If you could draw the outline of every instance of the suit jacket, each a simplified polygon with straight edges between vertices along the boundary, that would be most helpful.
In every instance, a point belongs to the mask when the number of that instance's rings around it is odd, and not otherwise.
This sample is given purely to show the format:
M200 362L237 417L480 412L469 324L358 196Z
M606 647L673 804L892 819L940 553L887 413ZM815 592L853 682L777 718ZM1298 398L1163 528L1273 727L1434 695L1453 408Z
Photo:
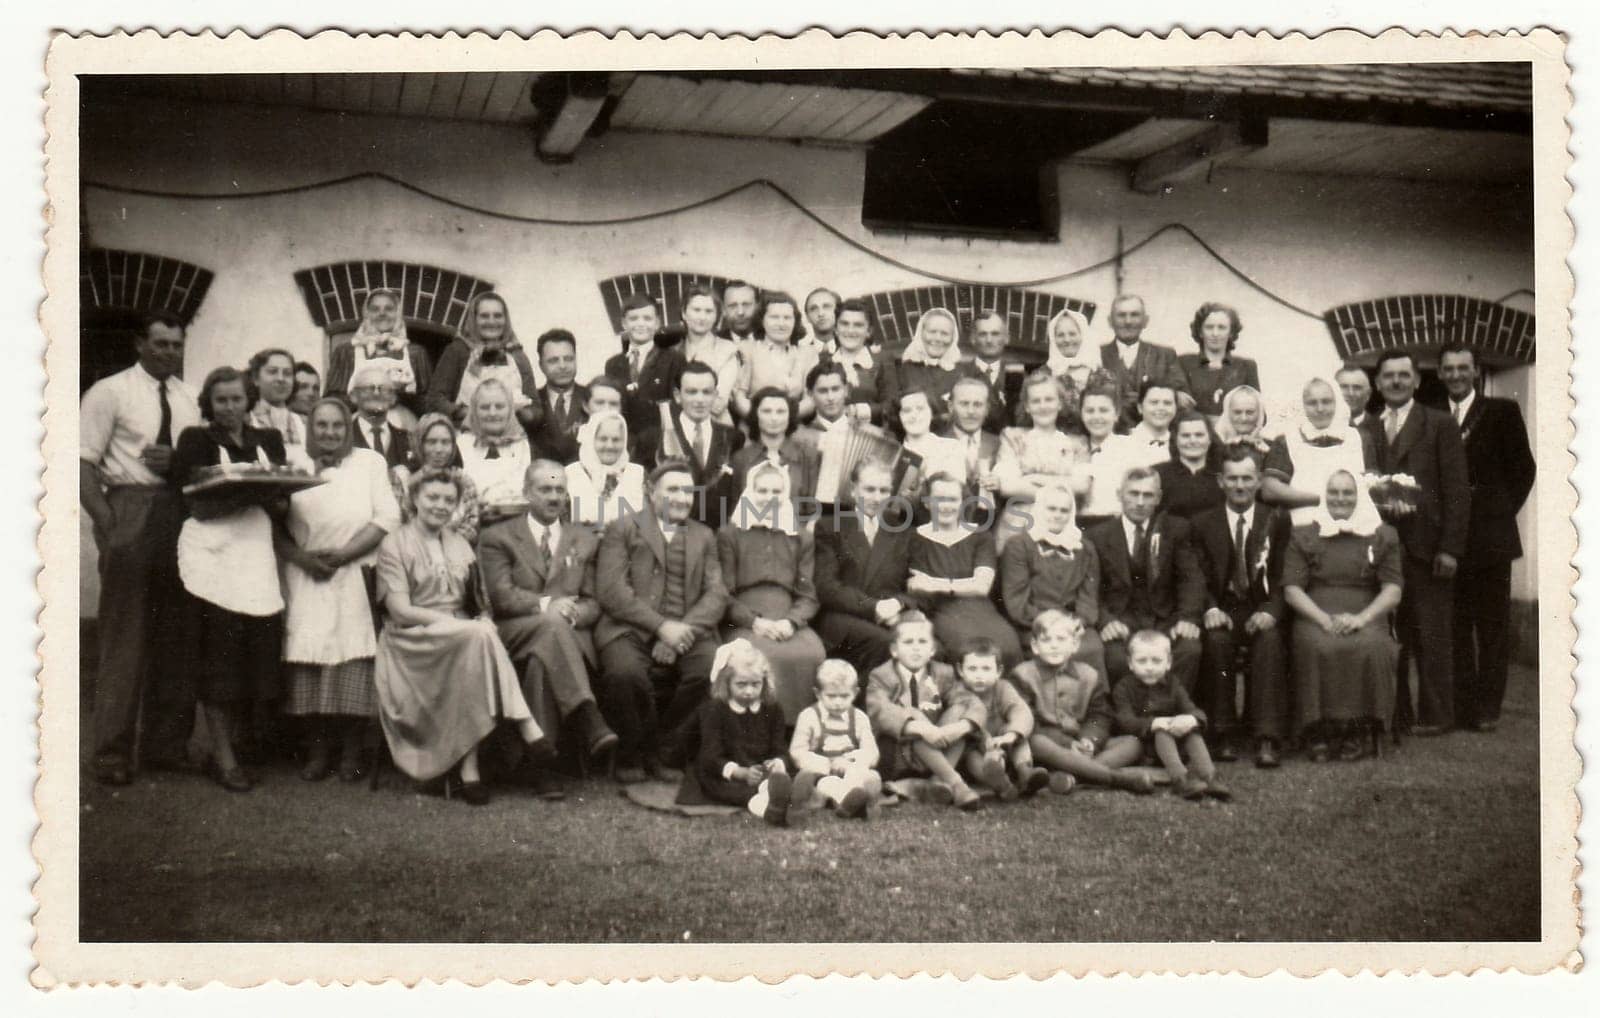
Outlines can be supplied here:
M657 404L671 399L683 361L680 351L662 345L658 342L647 353L638 379L632 377L630 360L626 351L614 355L605 362L604 375L624 385L623 414L629 426L630 439L636 439L642 431L658 423Z
M390 468L407 464L410 458L411 449L409 432L391 424L389 428L390 441L385 452L385 461ZM351 426L354 430L353 445L359 448L370 449L364 430L353 417Z
M539 614L542 597L577 597L577 629L590 629L599 618L600 610L595 595L595 561L600 539L590 528L578 523L563 522L561 536L552 550L552 563L547 567L542 561L524 514L491 525L480 535L478 547L479 561L496 621Z
M1142 739L1150 737L1152 721L1159 717L1173 717L1188 713L1201 723L1199 730L1204 730L1208 720L1204 711L1197 707L1175 673L1170 671L1163 681L1148 687L1132 674L1125 675L1115 685L1112 695L1118 733L1136 735Z
M1520 557L1523 553L1516 517L1531 491L1537 471L1519 406L1511 400L1477 395L1468 411L1461 427L1467 459L1471 501L1466 552L1462 563L1472 569L1500 565Z
M1167 629L1179 620L1201 625L1206 599L1205 579L1191 541L1190 522L1163 513L1154 518L1151 531L1152 561L1148 581L1154 628ZM1128 616L1132 587L1131 560L1120 514L1089 529L1085 537L1094 543L1100 562L1100 618L1093 623L1098 630L1113 621L1122 621L1132 629L1141 628Z
M844 613L876 622L875 606L880 599L895 598L908 608L922 608L924 599L905 590L909 569L909 557L914 531L910 525L880 525L875 541L869 545L863 533L859 516L851 512L842 512L819 519L815 529L815 583L822 610Z
M1228 612L1240 608L1265 611L1281 622L1285 607L1281 583L1283 557L1288 545L1291 528L1287 514L1257 502L1251 527L1246 537L1246 563L1249 582L1247 595L1240 601L1230 592L1230 581L1234 543L1226 506L1206 510L1190 520L1197 555L1205 580L1208 608L1216 607ZM1264 543L1266 547L1265 562L1261 558Z
M978 452L980 465L992 471L1000 453L1000 438L998 434L988 430L985 424L985 430L979 431L979 448ZM941 437L952 438L962 441L965 448L965 435L959 431L955 425L952 423L936 431ZM968 488L975 490L976 482L975 478L968 478Z
M1125 367L1119 353L1117 340L1100 347L1102 365L1117 382L1123 399L1122 418L1124 424L1130 425L1138 420L1137 407L1140 386L1147 380L1160 380L1173 388L1175 392L1188 392L1188 382L1174 350L1166 346L1139 341L1132 371Z
M989 411L982 426L984 430L998 435L1005 427L1020 423L1017 415L1023 403L1022 388L1028 372L1026 365L1010 357L1002 355L1000 359L1000 378L997 386L992 383ZM961 363L959 370L962 377L974 377L991 382L978 367L975 359L968 359Z
M672 406L670 412L671 436L690 464L694 482L698 489L694 518L707 526L720 527L739 492L733 488L734 466L731 458L745 443L744 433L731 426L708 421L711 430L706 458L703 463L695 460L688 432L683 422L679 408ZM669 457L665 453L660 414L658 407L655 425L641 431L637 447L638 460L648 472Z
M594 631L597 649L632 632L648 644L653 643L658 626L669 619L658 610L665 595L667 546L654 511L648 509L619 518L608 525L600 542L596 563L597 590L601 614ZM693 520L687 522L681 537L688 542L685 551L685 601L688 607L680 619L703 636L714 636L729 599L723 582L714 532Z
M865 403L871 408L871 419L874 424L882 424L885 398L883 379L884 375L883 356L880 352L873 354L871 366L865 368L855 367L856 380L851 386L848 401L850 405ZM831 352L824 354L822 359L827 360L832 358Z
M1408 557L1430 561L1441 551L1460 560L1465 553L1471 507L1471 492L1466 454L1460 431L1450 414L1414 401L1405 422L1392 445L1385 438L1383 413L1369 415L1364 424L1376 448L1376 467L1381 474L1408 474L1416 480L1421 489L1417 510L1409 515L1384 520L1395 527Z
M875 734L898 740L902 738L906 727L919 718L938 724L946 724L956 720L970 721L974 732L983 729L987 721L987 713L983 704L957 680L953 667L940 661L931 661L925 666L922 679L918 684L919 702L915 708L899 697L901 682L895 661L891 660L871 670L867 676L864 704Z
M548 386L539 387L536 398L543 411L539 427L530 437L542 455L566 464L577 460L577 430L589 419L586 407L589 396L587 386L575 385L570 395L568 412L563 417L551 409L551 394Z

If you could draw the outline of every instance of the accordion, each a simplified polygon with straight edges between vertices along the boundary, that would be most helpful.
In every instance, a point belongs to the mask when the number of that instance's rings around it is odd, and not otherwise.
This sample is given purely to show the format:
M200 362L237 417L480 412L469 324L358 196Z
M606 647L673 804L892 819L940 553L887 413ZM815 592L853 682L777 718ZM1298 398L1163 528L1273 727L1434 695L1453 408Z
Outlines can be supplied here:
M839 504L847 499L850 488L850 474L860 462L878 460L897 470L903 451L900 443L887 431L869 424L856 423L846 429L825 435L818 443L819 463L816 500L824 504Z

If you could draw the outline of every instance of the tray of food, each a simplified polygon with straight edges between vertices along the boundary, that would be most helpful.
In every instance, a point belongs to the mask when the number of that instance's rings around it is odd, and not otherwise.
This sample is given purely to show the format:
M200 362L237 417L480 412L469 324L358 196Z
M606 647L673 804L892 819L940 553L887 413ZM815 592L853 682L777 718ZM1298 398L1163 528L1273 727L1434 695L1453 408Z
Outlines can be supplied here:
M224 464L195 470L194 479L182 488L184 495L223 498L258 497L265 499L287 495L326 483L323 479L296 467L280 465L244 464Z

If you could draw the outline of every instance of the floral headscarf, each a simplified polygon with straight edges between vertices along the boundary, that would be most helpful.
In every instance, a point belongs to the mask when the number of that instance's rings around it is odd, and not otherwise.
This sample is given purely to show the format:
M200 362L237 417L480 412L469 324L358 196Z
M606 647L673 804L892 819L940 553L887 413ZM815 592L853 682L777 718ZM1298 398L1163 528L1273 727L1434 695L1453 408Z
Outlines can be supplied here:
M936 307L924 312L919 319L912 339L901 355L901 361L908 363L921 363L952 371L956 369L961 359L959 344L960 327L956 316L946 308ZM950 324L952 339L950 345L942 356L936 359L928 352L924 338L925 323L935 315L946 319Z
M398 289L380 288L370 292L363 303L362 320L351 340L352 345L362 350L368 359L380 356L405 358L408 350L409 340L404 317L397 313L395 326L388 331L381 331L373 320L372 309L373 300L382 295L393 298L398 309L403 304L403 295Z

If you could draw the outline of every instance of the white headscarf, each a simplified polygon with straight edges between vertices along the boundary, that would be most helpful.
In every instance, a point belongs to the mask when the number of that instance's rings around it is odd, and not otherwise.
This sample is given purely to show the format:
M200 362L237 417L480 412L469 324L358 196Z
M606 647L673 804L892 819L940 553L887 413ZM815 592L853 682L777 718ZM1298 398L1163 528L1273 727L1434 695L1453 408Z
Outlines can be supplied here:
M1319 536L1326 538L1348 533L1369 538L1382 524L1382 520L1370 496L1366 476L1348 471L1336 471L1328 481L1342 473L1354 477L1357 496L1356 505L1350 517L1342 520L1333 518L1327 506L1325 487L1322 501L1316 508L1314 519Z
M1048 322L1046 332L1049 353L1046 365L1050 373L1060 378L1071 374L1074 384L1081 387L1087 374L1101 367L1099 350L1089 339L1089 325L1086 317L1081 313L1069 307L1056 313ZM1072 320L1078 329L1080 343L1077 353L1069 357L1061 353L1056 345L1054 335L1057 324L1064 318Z
M1056 484L1049 486L1065 493L1070 512L1067 524L1059 534L1050 533L1043 520L1042 513L1037 507L1037 496L1033 513L1033 521L1028 533L1040 548L1054 548L1064 551L1076 553L1082 547L1082 532L1076 524L1076 499L1072 492L1063 485Z
M1359 448L1360 440L1359 432L1348 424L1348 413L1340 413L1341 407L1337 407L1329 426L1325 428L1317 428L1305 413L1302 400L1300 420L1295 428L1286 436L1292 446L1296 433L1307 444L1317 438L1332 438L1342 442L1355 442ZM1339 390L1325 379L1314 377L1302 387L1302 391L1312 384L1319 382L1330 387L1338 400Z
M606 476L619 476L630 464L627 449L629 435L627 421L620 413L607 410L592 416L578 428L576 436L578 447L578 461L597 484L603 484ZM622 451L615 463L607 465L598 458L594 440L600 424L615 422L621 427L623 443Z
M788 468L773 457L756 462L747 472L744 487L740 493L730 520L737 529L750 530L765 527L794 537L798 532L795 517L791 478ZM783 484L778 506L775 514L758 505L751 490L757 477L770 473L777 475Z
M1263 440L1262 431L1267 421L1265 402L1260 391L1249 385L1239 385L1228 391L1221 401L1221 413L1215 426L1215 434L1220 444L1227 445L1242 442L1261 444ZM1253 394L1256 398L1258 407L1255 427L1249 435L1239 434L1231 425L1230 404L1240 394Z
M936 307L927 310L920 316L912 339L901 355L901 361L908 363L920 363L938 367L947 371L954 371L962 360L959 345L960 326L956 316L946 308ZM950 322L952 341L943 355L936 359L928 352L923 336L925 324L929 318L938 315Z

